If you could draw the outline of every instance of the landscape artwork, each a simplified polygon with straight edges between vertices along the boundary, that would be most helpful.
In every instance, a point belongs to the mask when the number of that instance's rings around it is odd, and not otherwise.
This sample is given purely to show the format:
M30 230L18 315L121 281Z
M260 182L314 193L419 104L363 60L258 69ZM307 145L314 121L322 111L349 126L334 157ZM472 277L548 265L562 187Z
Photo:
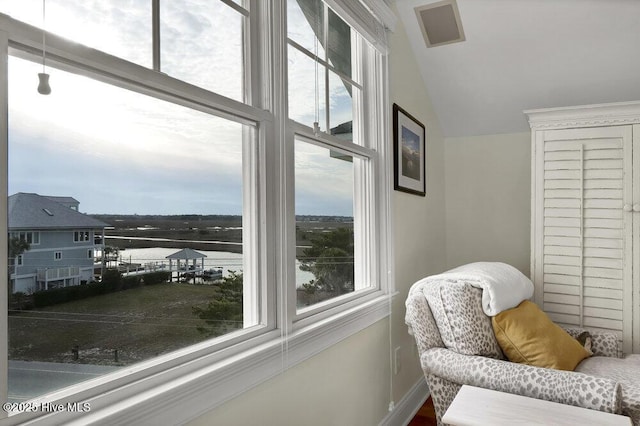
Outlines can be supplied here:
M401 191L423 196L426 192L425 171L425 127L415 118L396 104L393 104L394 156L394 189Z
M420 155L421 151L420 146L420 137L409 129L403 126L402 125L401 134L402 134L401 141L402 161L401 168L403 176L416 180L420 180L420 172L419 168L420 164Z

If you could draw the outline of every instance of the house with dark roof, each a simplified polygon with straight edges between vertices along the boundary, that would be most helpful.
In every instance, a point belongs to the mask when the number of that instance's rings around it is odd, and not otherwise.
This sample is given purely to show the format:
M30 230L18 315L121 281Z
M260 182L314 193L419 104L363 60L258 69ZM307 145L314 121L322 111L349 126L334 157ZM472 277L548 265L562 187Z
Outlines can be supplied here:
M77 285L93 280L96 251L102 251L104 238L104 229L108 224L79 212L79 202L71 197L42 196L34 193L17 193L8 197L8 226L9 238L25 240L30 248L10 259L12 291L28 293L55 288Z

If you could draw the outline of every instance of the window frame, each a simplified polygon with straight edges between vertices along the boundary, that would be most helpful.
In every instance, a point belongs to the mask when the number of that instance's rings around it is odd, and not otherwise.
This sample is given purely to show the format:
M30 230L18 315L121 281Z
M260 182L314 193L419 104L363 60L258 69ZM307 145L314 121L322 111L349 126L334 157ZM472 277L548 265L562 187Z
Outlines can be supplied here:
M16 231L11 233L10 238L18 238L26 242L31 246L40 244L40 231ZM31 241L28 240L31 239Z
M74 243L81 243L90 241L90 231L76 231L78 230L74 231Z
M376 93L363 94L363 114L374 113L382 120L364 130L364 140L375 140L373 147L349 146L348 153L366 156L374 169L368 188L375 213L368 223L371 228L369 248L376 253L372 269L377 285L297 316L289 282L295 287L295 213L293 207L293 142L296 134L314 138L313 129L290 122L286 117L286 72L281 71L287 57L286 0L245 0L250 12L251 20L245 35L249 43L247 79L251 94L247 103L238 102L129 62L84 47L51 34L47 35L48 62L68 71L251 126L255 134L255 149L248 150L244 178L255 188L244 202L245 213L258 227L242 237L250 239L252 265L247 265L258 290L260 323L252 327L129 366L125 369L36 398L34 402L51 401L62 404L91 401L91 411L83 414L82 421L99 421L111 423L159 422L182 423L194 418L388 316L393 289L390 151L384 142L390 136L386 52L364 55L364 66L375 66L376 73L364 77ZM0 161L8 162L7 66L9 54L36 59L41 51L41 30L0 14ZM78 421L78 414L66 411L57 413L27 412L9 415L0 411L0 422L9 425L30 421L44 425ZM8 368L8 324L4 320L0 326L0 373L4 378L0 386L0 400L7 400L6 372ZM0 176L0 235L7 235L7 176ZM7 244L0 244L0 271L8 271ZM344 141L322 135L322 141L344 151ZM0 291L0 315L7 316L7 291ZM272 37L260 37L260 31L267 33Z

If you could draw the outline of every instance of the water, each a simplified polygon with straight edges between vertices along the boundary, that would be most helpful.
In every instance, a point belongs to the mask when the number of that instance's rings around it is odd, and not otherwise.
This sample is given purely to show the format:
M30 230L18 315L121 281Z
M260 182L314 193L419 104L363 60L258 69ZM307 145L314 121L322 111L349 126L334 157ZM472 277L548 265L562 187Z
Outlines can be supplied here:
M151 263L157 265L165 264L168 269L169 261L166 257L181 250L178 248L159 248L139 248L121 249L119 253L120 261L130 263L138 263L143 265ZM219 268L223 268L223 276L228 276L230 271L241 272L243 269L243 254L237 253L218 251L196 250L206 256L204 259L204 269ZM314 275L310 272L300 270L300 263L296 260L296 280L299 288L303 283L307 283L314 278ZM197 259L197 266L201 266L201 260Z

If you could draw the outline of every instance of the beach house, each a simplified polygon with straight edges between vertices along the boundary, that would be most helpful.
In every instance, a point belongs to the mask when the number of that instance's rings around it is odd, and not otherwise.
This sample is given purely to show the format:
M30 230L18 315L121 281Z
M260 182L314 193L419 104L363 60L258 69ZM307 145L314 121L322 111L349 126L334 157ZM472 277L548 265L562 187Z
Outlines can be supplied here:
M103 247L103 231L107 224L79 212L79 202L71 197L44 196L32 193L15 193L8 198L8 229L9 239L17 239L25 241L28 245L27 249L10 259L11 269L12 292L30 293L60 287L72 286L92 281L94 276L94 263L96 251Z

